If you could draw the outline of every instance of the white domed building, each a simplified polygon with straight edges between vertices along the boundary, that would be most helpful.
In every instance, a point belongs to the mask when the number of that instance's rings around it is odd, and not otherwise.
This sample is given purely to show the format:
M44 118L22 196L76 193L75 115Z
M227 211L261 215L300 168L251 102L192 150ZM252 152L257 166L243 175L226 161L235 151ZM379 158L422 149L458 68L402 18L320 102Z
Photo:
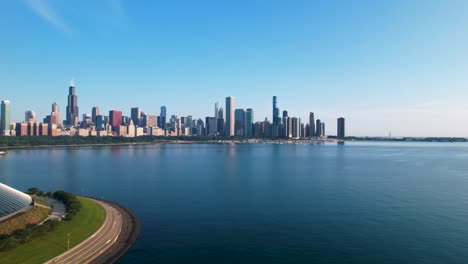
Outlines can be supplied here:
M24 210L28 209L29 206L33 205L33 201L31 197L25 193L21 192L1 183L0 184L0 222Z

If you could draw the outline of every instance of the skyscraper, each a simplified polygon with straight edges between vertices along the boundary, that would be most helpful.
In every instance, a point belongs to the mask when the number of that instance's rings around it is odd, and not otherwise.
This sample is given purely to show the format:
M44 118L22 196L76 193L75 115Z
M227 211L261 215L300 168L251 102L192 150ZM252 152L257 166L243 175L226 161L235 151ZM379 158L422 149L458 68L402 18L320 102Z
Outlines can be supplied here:
M219 104L217 101L215 104L215 118L216 120L220 118L218 115L219 113Z
M36 122L36 116L35 112L31 110L27 110L25 113L25 122Z
M245 110L243 109L236 109L235 111L234 134L237 136L244 136L245 134Z
M235 98L231 96L230 97L226 97L226 129L225 127L226 136L234 136L234 129L235 115L234 117Z
M301 136L301 119L296 117L288 118L292 121L290 121L291 127L291 132L292 138L299 139Z
M1 104L1 110L0 129L0 135L5 136L9 136L10 134L10 101L6 100L3 100Z
M224 117L224 112L222 107L220 107L218 111L217 128L217 134L220 135L225 135L224 128L225 128Z
M310 112L309 119L309 132L308 130L309 136L310 138L314 137L316 133L315 129L315 125L314 114L313 112Z
M161 106L160 117L160 124L158 124L159 127L163 129L167 128L166 127L166 122L167 112L166 112L167 110L165 106Z
M78 120L79 111L78 104L78 99L76 95L75 94L75 87L73 79L70 83L68 99L68 104L66 110L66 117L67 125L71 126L75 126L77 124Z
M62 123L62 120L60 118L59 106L58 103L54 102L52 105L52 111L50 117L50 124L54 124L58 126Z
M131 108L131 120L132 120L134 125L137 126L141 126L141 111L140 107L133 107L135 108Z
M341 117L337 119L337 138L341 139L345 138L345 119L342 117Z
M278 125L281 121L279 114L279 109L277 107L277 97L275 96L273 96L273 115L272 119L273 123L274 124Z
M319 118L318 120L317 118L316 123L316 127L315 136L317 137L321 137L322 135L322 128L321 126L322 124Z
M99 107L96 106L92 108L92 121L95 125L96 123L96 118L99 114L100 116L100 111Z
M251 108L247 108L249 109L246 109L245 120L245 136L248 137L253 137L253 129L254 113L252 109Z
M114 131L117 131L119 127L122 123L122 112L120 111L115 110L111 110L109 113L109 121L111 126Z
M210 135L211 136L216 135L217 129L217 119L214 117L206 117L206 135Z

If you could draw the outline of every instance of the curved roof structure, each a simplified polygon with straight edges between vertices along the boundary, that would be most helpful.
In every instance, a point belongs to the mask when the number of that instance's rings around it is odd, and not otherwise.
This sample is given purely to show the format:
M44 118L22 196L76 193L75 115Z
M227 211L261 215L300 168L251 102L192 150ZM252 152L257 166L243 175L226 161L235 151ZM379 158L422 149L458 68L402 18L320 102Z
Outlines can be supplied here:
M0 184L0 218L4 218L4 217L17 212L29 206L32 202L32 198L26 194L1 183Z

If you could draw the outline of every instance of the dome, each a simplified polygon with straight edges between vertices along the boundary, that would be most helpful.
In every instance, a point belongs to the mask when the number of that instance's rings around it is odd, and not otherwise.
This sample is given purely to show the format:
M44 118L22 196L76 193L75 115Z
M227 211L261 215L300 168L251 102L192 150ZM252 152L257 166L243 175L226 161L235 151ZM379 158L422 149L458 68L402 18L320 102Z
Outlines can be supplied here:
M32 202L32 198L26 194L1 183L0 184L0 218L3 218L9 215L17 212L29 206Z

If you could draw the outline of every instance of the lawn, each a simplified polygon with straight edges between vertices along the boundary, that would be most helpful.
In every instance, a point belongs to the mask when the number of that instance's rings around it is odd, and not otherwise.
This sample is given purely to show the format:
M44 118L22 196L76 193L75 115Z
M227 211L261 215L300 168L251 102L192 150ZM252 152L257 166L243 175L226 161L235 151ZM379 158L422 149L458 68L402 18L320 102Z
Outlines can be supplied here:
M105 210L97 203L84 197L78 197L82 205L81 210L75 215L71 221L62 221L54 232L48 233L45 237L36 238L31 242L20 246L10 251L0 252L0 263L4 264L13 263L20 263L29 264L42 263L59 255L67 250L67 234L70 233L70 249L96 232L102 224L105 217Z
M7 220L0 223L0 235L8 235L12 234L15 230L27 228L29 225L36 225L46 219L50 213L51 210L49 209L37 206L35 206L27 212L18 214L11 218ZM0 259L1 261L1 256Z
M32 197L35 202L36 203L42 205L49 206L50 208L50 204L46 201L42 199L37 197L38 196L32 196Z

